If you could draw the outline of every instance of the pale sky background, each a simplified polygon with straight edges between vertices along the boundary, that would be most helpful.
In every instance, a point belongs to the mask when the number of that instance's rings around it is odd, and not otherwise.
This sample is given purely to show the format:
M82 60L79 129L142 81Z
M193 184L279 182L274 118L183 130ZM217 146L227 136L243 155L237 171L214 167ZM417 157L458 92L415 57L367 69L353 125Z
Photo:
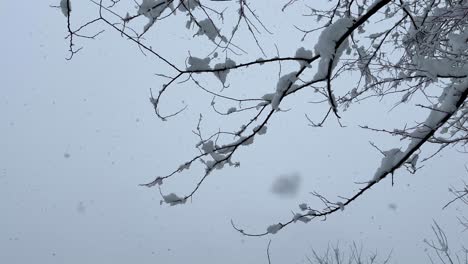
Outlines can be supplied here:
M367 143L373 141L384 149L401 145L398 139L361 130L357 125L387 128L424 119L426 113L410 104L389 112L396 99L358 104L342 115L346 128L338 128L333 118L321 129L308 127L304 112L320 118L325 106L308 104L314 93L305 91L285 101L284 106L293 110L273 117L267 133L234 157L242 163L240 168L215 171L190 202L183 206L171 207L159 203L161 198L158 190L137 186L172 170L196 153L197 138L190 131L196 127L199 111L209 111L210 97L189 85L181 85L167 99L165 106L174 109L188 102L189 110L167 122L158 121L148 100L150 87L157 90L163 82L154 73L168 73L168 67L150 56L144 57L136 47L103 24L93 29L105 28L106 32L97 41L78 40L76 45L85 47L73 60L67 62L66 20L59 10L48 7L58 3L51 1L0 1L0 14L3 27L1 43L0 148L0 263L161 263L168 264L191 263L267 263L266 250L268 240L272 238L271 253L273 263L303 263L312 247L319 251L338 242L345 247L353 241L363 244L367 250L385 255L393 249L392 263L427 263L423 238L432 238L431 224L434 219L446 230L452 248L456 250L466 237L456 219L467 209L458 203L442 211L442 206L452 198L448 191L449 185L459 185L467 176L464 167L466 156L451 149L442 152L414 176L400 170L395 177L395 186L387 179L343 211L326 220L294 225L273 236L258 238L244 237L231 228L230 219L251 232L264 231L268 225L289 219L299 203L306 202L322 207L308 192L317 191L334 200L338 195L348 196L359 187L352 182L370 179L380 163L381 155ZM201 56L214 47L204 37L191 41L194 32L185 30L185 17L179 14L179 18L159 23L148 34L149 44L182 67L188 51ZM301 46L314 45L313 39L300 43L300 36L290 23L279 22L277 17L283 16L285 21L297 20L303 25L306 18L298 16L299 6L283 14L280 9L284 1L271 2L257 0L254 5L275 35L265 36L265 48L274 56L273 39L283 55L291 55ZM231 88L259 89L274 91L278 73L277 64L255 74L252 68L230 75ZM299 192L294 198L271 194L271 185L278 176L296 173L301 176ZM163 187L165 192L187 193L201 174L201 167L194 168ZM75 17L93 17L96 11L86 2L73 1ZM234 59L239 62L260 56L249 38L235 41L253 53L247 57ZM207 113L207 130L229 125L226 120Z

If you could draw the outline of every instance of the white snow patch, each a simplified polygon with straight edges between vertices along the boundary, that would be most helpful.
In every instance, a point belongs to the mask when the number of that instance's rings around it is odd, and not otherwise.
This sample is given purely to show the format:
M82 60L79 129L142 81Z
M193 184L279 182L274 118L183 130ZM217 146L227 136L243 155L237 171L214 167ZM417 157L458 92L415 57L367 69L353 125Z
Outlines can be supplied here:
M459 34L450 34L448 35L449 41L454 53L456 53L460 54L466 51L468 47L468 32L463 32Z
M460 83L447 86L444 90L442 94L439 98L439 105L434 106L434 110L432 110L422 126L414 131L411 135L412 139L411 143L408 147L408 150L412 148L416 145L432 131L430 130L437 128L442 120L449 114L457 110L456 104L460 97L462 93L468 89L468 78L464 78Z
M183 0L183 4L180 4L179 7L179 11L183 12L195 10L194 9L199 6L199 0Z
M182 172L184 170L188 170L190 168L191 164L192 163L188 162L186 163L185 163L179 166L178 171L178 172Z
M418 146L421 142L435 130L439 128L442 124L443 119L447 118L448 115L452 115L457 109L456 105L460 98L461 94L468 90L468 78L465 78L458 83L447 86L442 94L439 98L439 104L434 106L434 108L421 126L411 133L411 141L406 150L403 152L399 149L393 149L384 152L385 156L382 160L381 165L374 174L373 181L376 182L380 180L385 174L395 169L397 164L402 162L403 158L409 153L414 152L414 148ZM416 154L407 161L415 169L418 158Z
M203 59L196 57L190 56L188 59L188 64L191 66L187 67L188 72L189 71L194 71L211 70L209 64L211 60L209 57L207 57Z
M341 202L337 202L336 204L338 205L341 211L344 211L344 204Z
M61 0L60 5L61 10L64 16L67 17L68 17L70 12L71 12L71 0Z
M335 50L337 41L342 37L353 24L353 18L340 18L332 24L323 30L321 34L317 43L314 48L316 53L320 55L320 59L317 72L313 79L324 79L327 75L329 65L333 59L332 70L336 66L343 52L348 46L348 39L342 42L339 47Z
M216 70L221 69L225 69L227 70L213 72L219 80L224 84L226 80L227 76L227 75L230 71L229 67L230 68L237 66L236 65L235 61L232 60L228 58L229 59L226 59L225 63L220 63L215 65L214 68Z
M289 73L282 76L277 83L276 92L273 97L271 101L272 109L277 110L278 110L280 102L289 86L293 84L297 79L297 72L293 72Z
M296 52L295 56L296 58L311 59L313 56L313 54L311 50L308 50L303 47L300 47ZM298 61L301 67L306 66L310 68L310 63L309 63L305 61L302 60Z
M394 169L395 165L399 163L404 155L404 154L400 149L396 148L383 152L385 156L382 159L380 167L377 170L374 175L373 180L373 181L378 182L385 173L389 172L393 169Z
M293 220L294 222L299 221L304 222L302 223L307 223L311 221L312 219L306 216L301 215L301 214L298 213L294 215Z
M416 70L416 74L424 75L431 79L436 83L438 76L464 76L468 71L468 65L459 66L455 64L453 60L447 59L424 58L418 57L413 57L412 59L417 66Z
M267 232L271 234L275 234L284 226L280 223L272 225L271 225L267 228Z
M172 206L180 204L183 204L187 201L181 197L180 197L173 193L171 193L167 195L163 195L163 198L164 202L170 204L170 206Z
M263 135L266 134L267 130L267 126L265 125L263 125L260 129L260 125L256 127L252 130L255 132L259 135Z
M173 1L161 0L143 0L139 7L138 12L138 14L143 15L149 19L148 23L144 26L144 31L146 31L155 23L157 19L168 7L172 10L174 9L173 6Z
M206 35L211 41L215 42L215 40L217 36L221 37L223 41L226 41L226 39L219 34L219 30L217 28L210 19L207 18L198 22L199 29L196 35Z
M237 110L237 108L236 107L232 107L228 109L226 114L230 114L236 112Z

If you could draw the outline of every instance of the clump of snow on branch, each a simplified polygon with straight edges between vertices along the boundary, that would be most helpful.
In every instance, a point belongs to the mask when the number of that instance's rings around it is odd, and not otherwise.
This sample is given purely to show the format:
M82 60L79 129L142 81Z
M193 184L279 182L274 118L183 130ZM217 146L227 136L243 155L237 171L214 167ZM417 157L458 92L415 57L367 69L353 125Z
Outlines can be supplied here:
M387 151L384 151L384 156L382 159L380 167L377 170L374 175L373 180L374 181L379 181L383 175L388 172L392 172L392 170L394 170L396 165L400 162L402 157L404 153L399 149L395 148Z
M60 3L60 7L62 12L65 17L68 17L70 12L71 12L71 0L61 0Z
M343 202L337 202L336 204L338 205L341 211L344 211L345 207Z
M465 52L466 52L467 48L468 38L468 32L460 32L462 33L458 34L453 33L448 35L450 46L451 44L452 50L453 52L457 54L461 54Z
M214 159L211 161L207 161L205 164L207 165L207 169L209 170L213 169L213 166L216 166L216 169L220 169L224 167L225 162L222 161L226 159L226 156L216 151L216 149L219 149L219 147L215 145L213 141L211 140L210 140L202 144L202 148L203 152L208 154Z
M266 125L260 126L260 125L256 127L252 130L255 132L259 135L263 135L266 134L267 130L267 126Z
M240 138L236 143L236 144L240 144L246 146L253 144L254 140L254 136L249 136L251 137L240 137Z
M196 35L206 35L211 41L215 42L216 37L218 36L223 40L221 41L227 42L227 39L223 36L220 35L219 30L214 24L213 21L207 18L198 22L199 29Z
M313 54L311 50L308 50L303 47L300 47L296 52L295 56L296 58L307 59L311 59L313 56ZM310 68L311 66L308 62L303 60L300 60L298 61L301 67L306 66Z
M435 106L431 111L428 117L425 121L422 126L417 129L411 134L412 140L410 145L408 149L418 144L427 136L427 134L436 129L440 126L443 119L448 115L458 110L456 104L460 98L461 94L465 92L468 88L468 78L464 78L460 83L447 86L444 90L442 94L439 98L439 104Z
M201 160L206 166L206 172L209 173L214 169L223 169L225 164L236 167L240 166L240 162L232 162L230 158L234 150L237 145L248 145L253 143L253 136L249 138L245 137L241 137L236 141L230 144L220 146L215 144L212 140L202 141L197 144L197 147L201 147L201 151L212 158L212 160L206 160L208 161Z
M417 167L417 163L419 158L419 154L416 154L414 155L409 159L407 163L410 165L413 171L416 171Z
M194 71L211 70L209 64L211 60L209 57L207 57L203 59L196 57L190 56L187 61L190 66L188 68L187 66L187 71Z
M359 46L361 47L356 47L356 51L357 51L359 55L359 59L357 65L361 73L361 76L364 76L366 85L371 83L375 77L372 76L369 66L372 55L369 51L366 50L364 46Z
M149 21L144 27L144 31L146 31L155 23L157 19L168 7L172 10L174 9L173 6L173 1L161 0L143 0L138 10L138 14L143 15L149 19Z
M230 71L229 68L236 66L236 62L228 58L224 63L220 63L215 65L214 68L215 70L224 69L226 69L221 71L216 71L214 72L216 76L222 83L223 84L225 83L227 76L227 75Z
M235 107L231 107L227 110L226 114L230 114L236 112L237 110L237 108ZM223 83L224 85L224 82Z
M292 72L282 76L279 80L277 84L276 92L271 100L271 105L273 110L278 110L281 99L284 97L286 91L297 79L297 72Z
M180 204L183 204L187 201L184 198L180 197L177 195L173 193L171 193L167 195L162 195L164 202L173 206Z
M275 234L284 226L280 223L272 225L271 225L267 228L267 232L271 234Z
M348 30L353 24L353 18L340 18L332 24L325 28L320 35L319 39L317 43L314 48L316 53L320 55L320 59L316 75L314 77L315 80L326 78L328 71L329 65L333 59L332 71L337 64L343 52L348 46L348 39L344 40L338 48L336 46L338 41Z
M311 221L312 220L311 218L298 213L296 213L293 218L293 220L294 222L299 221L304 222L302 223L307 223Z
M189 162L187 162L179 166L178 171L179 172L183 172L181 171L186 170L190 169L191 163Z
M413 61L416 65L416 72L419 74L424 75L436 82L439 76L462 76L468 72L468 65L464 65L461 67L455 64L453 60L449 59L424 58L418 56L413 57Z
M180 4L178 10L184 12L191 11L198 7L200 4L198 0L183 0L183 3Z
M399 149L392 149L384 152L385 156L382 160L381 165L374 174L373 181L379 181L382 177L398 168L409 153L413 153L420 143L425 141L427 137L433 135L437 129L441 127L444 123L444 119L449 117L458 110L457 103L460 99L461 95L468 90L468 78L465 78L457 84L452 84L447 86L439 98L439 104L434 106L429 115L422 125L415 129L411 134L411 141L406 150L403 152ZM416 167L416 163L418 159L418 155L415 155L411 158L409 158L408 163L414 168Z

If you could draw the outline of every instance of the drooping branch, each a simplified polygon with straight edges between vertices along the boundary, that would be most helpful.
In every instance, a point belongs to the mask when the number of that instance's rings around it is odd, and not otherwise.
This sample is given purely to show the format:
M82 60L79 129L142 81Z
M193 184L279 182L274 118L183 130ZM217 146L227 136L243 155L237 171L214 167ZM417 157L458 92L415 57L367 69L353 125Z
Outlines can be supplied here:
M300 208L306 213L297 213L291 220L269 226L265 232L257 233L248 233L232 224L236 230L246 236L263 236L276 233L282 229L298 221L308 222L316 218L322 218L344 209L347 206L352 203L384 178L394 174L396 170L403 166L406 163L410 162L414 154L443 126L454 116L465 102L468 96L468 79L463 80L465 81L451 87L444 102L440 105L438 109L432 110L426 121L424 126L417 129L413 132L414 136L404 152L397 149L388 151L382 161L381 167L379 168L370 182L349 198L341 202L331 202L316 194L326 205L325 209L317 210L310 208L305 205Z

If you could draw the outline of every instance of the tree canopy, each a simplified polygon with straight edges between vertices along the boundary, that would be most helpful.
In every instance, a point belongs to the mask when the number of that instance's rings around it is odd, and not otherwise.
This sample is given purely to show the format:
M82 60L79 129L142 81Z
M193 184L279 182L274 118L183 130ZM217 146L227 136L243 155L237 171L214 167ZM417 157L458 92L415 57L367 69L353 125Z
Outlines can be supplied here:
M284 15L300 5L310 23L305 26L290 25L292 29L303 32L303 40L313 39L316 44L289 48L292 55L271 54L272 38L282 39L261 19L267 8L246 0L144 0L133 5L117 0L91 0L90 5L96 9L96 17L84 20L72 7L71 0L61 0L60 7L67 20L69 59L82 52L82 43L89 39L97 39L107 29L117 32L125 39L135 44L142 53L162 62L166 68L158 70L157 74L167 80L160 83L158 91L151 91L150 101L158 118L165 122L189 109L185 105L167 110L163 109L166 94L181 85L189 85L198 89L211 98L210 108L217 114L220 123L228 122L232 116L242 120L238 129L229 129L229 124L208 135L202 133L203 117L201 113L194 132L198 139L195 145L199 154L175 166L173 171L161 174L142 186L160 188L163 201L170 205L180 205L192 198L210 175L228 166L238 167L242 162L236 159L236 152L253 144L257 137L268 136L268 127L274 117L288 110L282 106L285 100L295 95L314 94L314 103L322 106L325 114L318 120L305 115L309 125L318 129L336 120L341 126L347 115L342 113L356 104L364 104L371 98L394 98L396 107L407 103L427 110L427 117L413 125L389 129L364 126L361 128L401 138L406 146L382 150L378 148L383 157L380 164L375 164L375 171L357 192L336 201L317 193L313 195L323 203L323 208L314 208L305 203L299 205L300 211L284 221L268 226L265 232L251 233L233 224L237 231L250 236L274 234L291 224L321 219L344 209L385 178L393 178L395 172L404 169L415 174L422 164L434 157L434 153L421 151L422 145L437 145L436 153L450 146L454 146L464 153L468 142L468 67L467 63L468 39L468 1L440 0L351 0L321 1L325 7L316 7L309 1L289 0L281 10ZM184 20L187 30L193 33L194 43L184 65L171 60L171 54L161 54L156 43L147 42L146 35L157 34L162 20ZM277 80L276 87L262 87L270 92L259 94L260 89L249 89L245 87L233 87L229 83L230 74L241 70L252 73L272 70L267 65L288 63L290 72L268 71L269 76ZM192 177L199 177L198 183L186 194L164 193L164 183L189 170ZM207 54L199 54L195 40L201 39L214 48ZM254 56L242 48L245 42L253 43L257 47ZM205 169L196 171L191 165L200 161ZM346 80L346 87L335 85L340 80Z

